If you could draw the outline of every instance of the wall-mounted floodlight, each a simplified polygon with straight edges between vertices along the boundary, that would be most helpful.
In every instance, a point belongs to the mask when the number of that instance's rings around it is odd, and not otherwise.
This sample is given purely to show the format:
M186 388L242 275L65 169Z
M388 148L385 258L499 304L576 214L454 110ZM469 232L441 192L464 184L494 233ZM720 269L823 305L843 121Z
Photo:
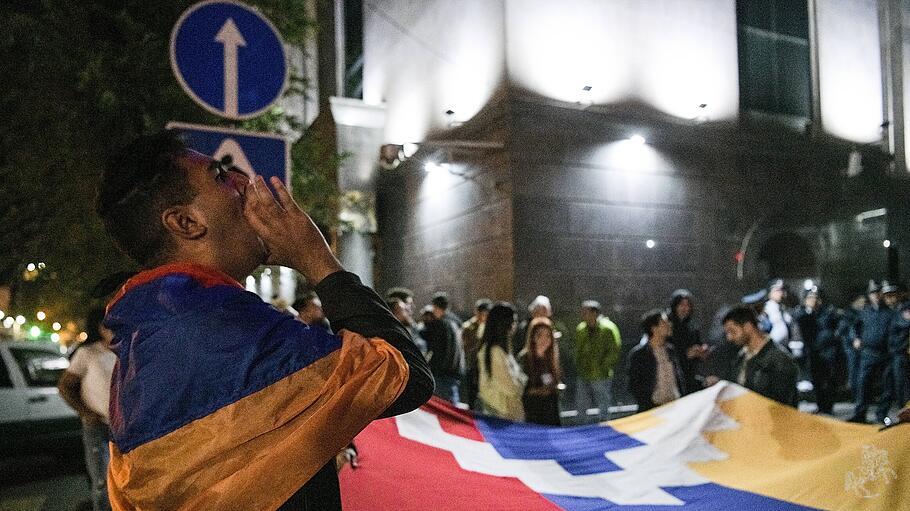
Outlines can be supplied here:
M866 211L856 215L855 218L857 222L863 222L875 218L882 217L887 215L887 209L885 208L878 209Z
M646 140L642 135L638 134L633 134L629 139L629 141L637 145L644 145L646 142Z

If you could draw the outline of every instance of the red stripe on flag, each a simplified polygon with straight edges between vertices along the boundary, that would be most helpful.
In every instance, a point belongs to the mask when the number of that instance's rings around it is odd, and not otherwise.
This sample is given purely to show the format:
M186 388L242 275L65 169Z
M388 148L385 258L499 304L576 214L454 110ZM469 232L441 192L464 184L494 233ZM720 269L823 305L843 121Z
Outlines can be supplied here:
M482 509L510 509L528 511L557 511L561 509L514 478L498 477L463 470L450 452L400 437L394 418L375 421L354 440L359 453L359 468L352 470L348 465L339 473L343 505L345 511L420 510L474 511ZM435 413L439 407L426 407ZM442 424L453 422L443 419Z
M425 410L435 414L439 419L443 431L471 440L476 440L481 442L485 441L483 436L472 419L470 413L459 409L446 400L433 396L429 402L422 407Z

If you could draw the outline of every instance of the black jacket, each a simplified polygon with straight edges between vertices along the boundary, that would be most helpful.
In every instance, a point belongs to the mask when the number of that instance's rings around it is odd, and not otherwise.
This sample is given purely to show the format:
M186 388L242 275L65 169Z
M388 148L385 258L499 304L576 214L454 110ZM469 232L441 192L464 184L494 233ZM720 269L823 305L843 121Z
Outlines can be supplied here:
M862 343L862 349L879 352L883 352L887 351L892 319L894 318L893 310L883 304L878 307L867 305L860 314L860 319L855 328L852 337L861 339Z
M730 382L737 382L741 367L745 364L746 370L745 387L766 397L790 406L797 406L798 402L797 384L798 366L789 355L776 345L773 341L769 340L761 350L752 358L747 361L744 352L738 355L727 378Z
M426 341L428 355L430 356L429 365L432 374L436 377L448 377L459 378L463 377L465 367L463 350L458 329L454 323L446 317L425 322L419 331L419 335Z
M826 359L833 359L840 347L840 341L837 334L838 326L840 322L840 316L837 310L831 306L823 306L810 312L805 307L801 307L794 313L794 321L797 325L799 335L805 345L807 351L811 354L817 354Z
M698 359L688 359L687 354L690 347L701 344L701 338L699 330L692 324L691 317L684 319L680 319L671 313L670 318L673 327L672 334L667 340L668 344L672 345L677 356L679 364L683 374L684 379L681 384L683 394L691 393L701 389L701 385L697 381L695 377L697 369Z
M657 378L657 362L650 343L642 342L631 350L629 356L629 389L636 400L639 412L646 411L657 406L652 400ZM666 348L670 360L673 365L677 384L677 389L682 396L683 373L673 347L667 343Z
M910 341L910 310L910 302L906 302L896 306L890 327L889 340L888 346L890 355L903 355L907 354L908 348L908 341Z
M410 369L408 383L400 396L381 416L388 417L408 412L425 403L433 393L434 381L424 358L406 330L387 308L383 300L371 289L363 285L357 275L347 272L335 272L318 284L315 290L322 301L324 313L336 332L345 329L369 337L380 337L401 352ZM279 511L341 510L340 491L334 457L282 506Z

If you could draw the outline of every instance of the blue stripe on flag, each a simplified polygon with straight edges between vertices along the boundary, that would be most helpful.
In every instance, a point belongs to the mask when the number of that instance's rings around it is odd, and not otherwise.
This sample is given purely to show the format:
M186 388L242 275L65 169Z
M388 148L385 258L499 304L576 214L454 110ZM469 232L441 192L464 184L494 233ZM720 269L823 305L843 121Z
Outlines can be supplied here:
M340 348L342 340L319 327L310 327L264 302L255 294L230 286L204 287L189 276L172 275L137 287L126 293L109 311L106 324L115 331L115 347L120 361L119 372L114 375L119 400L114 409L118 412L111 417L112 436L121 453L126 453L138 446L162 436L256 392L306 367Z
M537 425L511 422L495 418L477 415L475 419L476 424L486 441L492 445L500 455L508 459L545 460L554 460L568 472L577 476L621 470L621 468L607 459L604 453L640 446L644 444L607 426L599 425L565 428L555 428Z
M566 511L651 511L658 509L689 511L725 511L739 509L754 511L818 511L815 509L768 497L733 489L711 483L695 486L662 488L668 493L685 502L682 506L675 505L657 506L653 505L641 506L619 505L603 499L565 496L545 494L543 496Z

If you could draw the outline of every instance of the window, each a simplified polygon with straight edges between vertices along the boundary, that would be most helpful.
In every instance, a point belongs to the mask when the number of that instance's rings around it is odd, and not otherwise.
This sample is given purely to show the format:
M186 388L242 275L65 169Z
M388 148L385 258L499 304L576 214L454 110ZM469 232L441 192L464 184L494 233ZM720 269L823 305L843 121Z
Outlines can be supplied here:
M363 67L364 63L363 46L363 3L359 0L344 0L344 53L345 71L343 88L345 97L362 99L363 91Z
M64 370L69 367L69 361L64 357L51 351L33 348L11 348L10 349L29 387L56 387L59 380Z
M738 0L737 5L740 98L741 110L808 118L811 113L810 52L808 32L808 12L806 0Z

